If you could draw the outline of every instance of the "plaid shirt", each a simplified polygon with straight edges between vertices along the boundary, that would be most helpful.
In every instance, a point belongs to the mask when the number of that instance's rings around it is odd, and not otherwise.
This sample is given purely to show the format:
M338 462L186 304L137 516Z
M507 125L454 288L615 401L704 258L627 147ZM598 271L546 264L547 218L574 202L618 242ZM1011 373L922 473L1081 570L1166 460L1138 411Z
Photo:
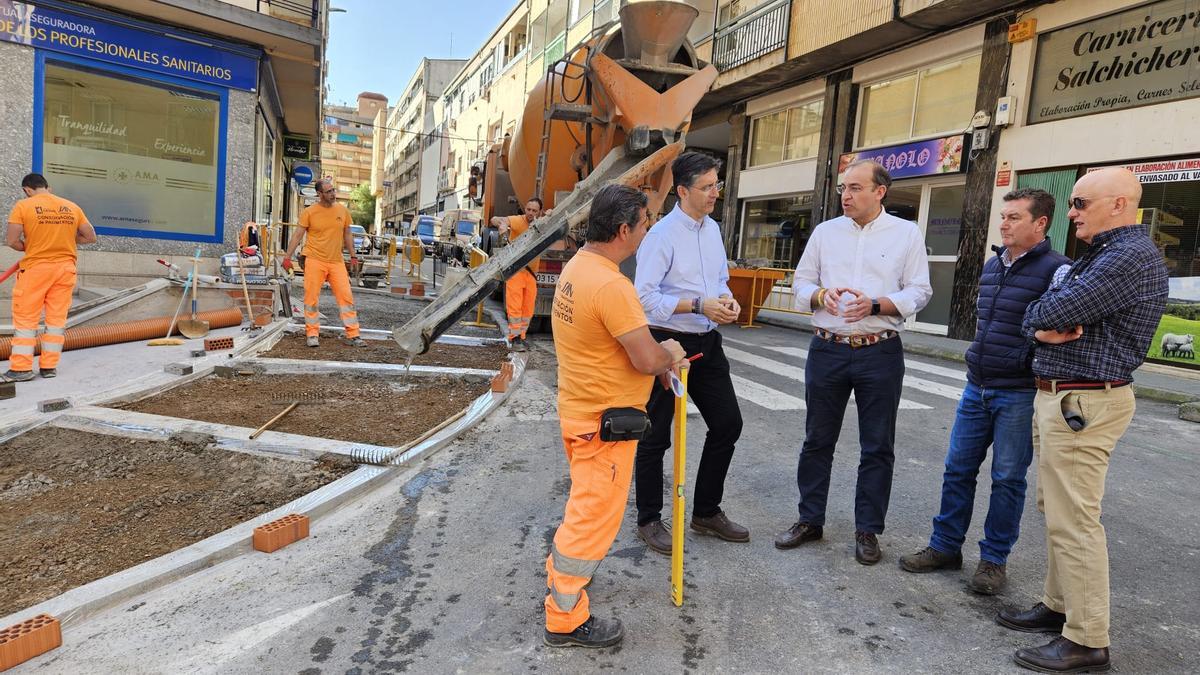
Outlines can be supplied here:
M1130 225L1096 234L1085 255L1073 263L1065 275L1055 274L1056 281L1040 299L1030 304L1024 317L1023 334L1032 340L1036 329L1064 330L1083 325L1083 334L1079 339L1059 345L1036 343L1033 370L1039 378L1072 381L1107 381L1132 380L1132 371L1142 364L1165 308L1168 295L1168 274L1162 255L1150 237L1148 226Z

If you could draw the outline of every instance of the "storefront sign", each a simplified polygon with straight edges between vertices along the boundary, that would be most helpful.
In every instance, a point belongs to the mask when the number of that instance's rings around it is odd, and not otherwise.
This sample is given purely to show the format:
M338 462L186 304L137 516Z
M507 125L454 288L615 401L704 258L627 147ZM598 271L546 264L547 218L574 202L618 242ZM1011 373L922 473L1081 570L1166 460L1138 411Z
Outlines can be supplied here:
M1190 181L1200 181L1200 158L1181 159L1141 162L1118 165L1129 170L1135 174L1140 182L1144 184ZM1098 170L1105 167L1093 167L1088 169L1088 173Z
M283 156L287 158L306 160L311 159L311 139L303 137L293 136L284 136Z
M1200 96L1200 14L1194 0L1165 0L1059 30L1040 36L1028 117L1031 124Z
M0 40L99 60L220 86L254 91L257 84L258 61L253 57L129 26L112 23L90 16L72 13L12 0L0 0Z
M840 158L838 171L839 181L848 166L857 161L873 160L884 166L894 179L899 179L934 175L958 173L965 171L965 163L963 159L965 140L963 134L949 137L843 154Z

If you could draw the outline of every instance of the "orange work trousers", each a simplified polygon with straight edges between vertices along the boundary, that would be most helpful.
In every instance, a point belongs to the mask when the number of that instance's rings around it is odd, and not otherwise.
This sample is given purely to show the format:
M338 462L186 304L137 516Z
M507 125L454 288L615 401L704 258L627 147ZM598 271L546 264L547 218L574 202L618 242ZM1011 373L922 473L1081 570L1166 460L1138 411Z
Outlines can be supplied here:
M524 339L534 312L537 290L537 284L534 275L526 269L522 269L507 280L505 284L505 300L510 340L519 337Z
M304 311L306 336L311 337L318 336L320 326L318 308L321 287L327 279L339 308L340 319L345 331L345 336L352 339L359 336L360 330L357 314L352 295L349 275L344 263L329 263L307 256L304 263Z
M570 470L571 486L563 521L555 535L550 555L546 562L548 593L544 603L547 630L557 633L571 633L589 618L589 600L585 588L611 547L622 521L630 486L637 441L604 442L599 439L599 420L560 419L560 427Z
M46 327L41 339L40 368L56 368L64 345L67 317L76 280L76 266L73 261L36 263L18 273L12 296L12 311L14 332L10 361L10 370L21 372L32 370L35 349L38 341L38 327L44 310Z

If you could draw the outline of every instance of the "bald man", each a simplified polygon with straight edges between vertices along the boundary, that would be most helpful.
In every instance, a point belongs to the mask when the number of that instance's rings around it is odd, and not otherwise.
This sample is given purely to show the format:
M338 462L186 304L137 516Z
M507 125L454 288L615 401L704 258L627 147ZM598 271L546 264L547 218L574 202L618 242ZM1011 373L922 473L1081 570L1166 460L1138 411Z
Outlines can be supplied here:
M1091 172L1074 184L1068 216L1075 224L1076 237L1089 246L1075 263L1060 268L1046 293L1027 307L1022 333L1032 341L1037 392L1034 402L1033 439L1038 458L1037 504L1045 515L1048 556L1043 599L1028 611L1001 611L996 622L1015 631L1062 633L1046 646L1018 650L1013 656L1018 665L1042 672L1078 672L1109 669L1109 588L1106 534L1100 519L1109 456L1131 421L1135 407L1131 373L1142 364L1165 307L1168 294L1168 270L1145 225L1135 225L1142 189L1135 176L1125 169L1113 168Z

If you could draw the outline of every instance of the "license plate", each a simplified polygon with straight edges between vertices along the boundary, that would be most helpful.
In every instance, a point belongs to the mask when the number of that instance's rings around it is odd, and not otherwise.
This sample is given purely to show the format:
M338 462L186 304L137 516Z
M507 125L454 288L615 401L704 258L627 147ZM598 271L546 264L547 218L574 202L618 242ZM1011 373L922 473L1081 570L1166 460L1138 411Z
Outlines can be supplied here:
M539 273L534 276L536 276L536 282L539 284L556 285L559 277L559 274Z

